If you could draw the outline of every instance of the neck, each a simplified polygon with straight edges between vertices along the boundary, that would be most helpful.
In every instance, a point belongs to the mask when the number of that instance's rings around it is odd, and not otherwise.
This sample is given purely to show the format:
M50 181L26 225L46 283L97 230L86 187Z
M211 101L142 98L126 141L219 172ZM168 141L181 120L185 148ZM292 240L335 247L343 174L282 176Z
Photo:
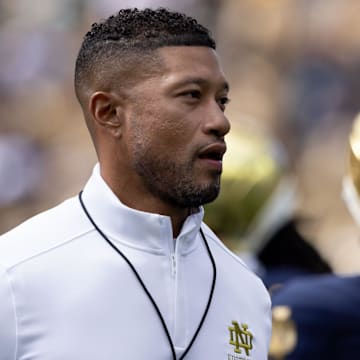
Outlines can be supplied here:
M149 192L148 190L138 178L133 176L129 176L130 171L118 171L116 166L113 163L101 162L100 173L103 179L123 204L136 210L167 216L171 218L172 229L174 239L178 236L187 217L192 214L197 212L198 208L187 208L176 206L163 200Z
M185 209L186 212L181 214L176 214L170 215L172 226L173 231L173 235L174 239L177 238L186 219L191 213L190 209Z
M136 210L167 216L171 218L173 237L176 238L179 234L186 219L190 214L194 212L194 209L178 207L168 203L151 194L139 184L134 185L134 179L127 180L123 173L121 176L111 173L105 166L101 166L101 175L104 180L121 202L125 205ZM134 187L133 191L129 190Z

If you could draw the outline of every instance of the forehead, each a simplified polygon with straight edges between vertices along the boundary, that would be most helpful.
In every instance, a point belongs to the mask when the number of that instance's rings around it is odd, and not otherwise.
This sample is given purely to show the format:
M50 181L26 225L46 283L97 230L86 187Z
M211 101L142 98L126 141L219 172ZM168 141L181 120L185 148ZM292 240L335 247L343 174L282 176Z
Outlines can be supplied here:
M182 82L188 78L190 83L192 79L198 79L199 82L203 81L207 83L222 87L229 88L217 54L213 49L203 46L174 46L172 47L164 47L157 50L161 63L162 80L171 83L175 83Z

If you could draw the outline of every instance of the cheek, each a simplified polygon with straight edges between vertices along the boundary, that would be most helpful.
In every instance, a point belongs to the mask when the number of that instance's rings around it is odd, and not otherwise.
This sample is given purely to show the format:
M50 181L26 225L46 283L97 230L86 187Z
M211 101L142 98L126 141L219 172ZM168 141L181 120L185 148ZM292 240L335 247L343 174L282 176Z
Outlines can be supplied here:
M172 143L185 134L185 130L184 121L170 112L164 111L160 113L158 111L150 112L147 118L148 123L146 127L147 127L148 131L154 135L154 137L163 142L167 142L170 144Z
M174 105L153 100L155 101L150 104L147 101L147 106L142 106L142 112L138 113L137 122L137 126L141 128L142 135L146 141L157 147L160 150L166 152L179 152L188 150L188 145L192 140L198 130L196 121L191 117L189 113L185 113L179 109L179 107Z
M156 137L162 146L164 151L168 153L176 153L178 157L190 150L188 148L191 141L191 134L186 132L183 127L175 126L172 124L167 125L163 124L162 128L158 130Z

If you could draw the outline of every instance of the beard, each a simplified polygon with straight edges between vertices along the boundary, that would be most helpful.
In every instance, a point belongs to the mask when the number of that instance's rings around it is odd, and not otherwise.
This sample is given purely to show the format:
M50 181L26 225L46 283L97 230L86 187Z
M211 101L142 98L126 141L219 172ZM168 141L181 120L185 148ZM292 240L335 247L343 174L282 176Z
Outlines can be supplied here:
M195 208L212 201L218 196L220 189L220 174L217 174L212 181L204 185L197 184L193 176L195 158L186 164L182 163L176 163L176 159L170 159L164 156L154 156L149 149L145 149L138 143L134 150L134 161L133 165L135 170L142 179L145 186L153 195L174 206L182 208Z

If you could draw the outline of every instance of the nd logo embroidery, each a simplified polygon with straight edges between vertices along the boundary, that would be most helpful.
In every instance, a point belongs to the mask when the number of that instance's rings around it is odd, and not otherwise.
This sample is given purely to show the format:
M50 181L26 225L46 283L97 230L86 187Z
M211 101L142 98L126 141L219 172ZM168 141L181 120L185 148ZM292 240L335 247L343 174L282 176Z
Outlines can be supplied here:
M250 354L250 349L251 351L253 347L252 345L253 335L248 329L248 325L243 323L240 328L239 323L235 321L231 321L233 326L229 326L228 329L230 333L230 337L229 344L235 347L233 351L238 354L241 354L243 350L248 357Z

